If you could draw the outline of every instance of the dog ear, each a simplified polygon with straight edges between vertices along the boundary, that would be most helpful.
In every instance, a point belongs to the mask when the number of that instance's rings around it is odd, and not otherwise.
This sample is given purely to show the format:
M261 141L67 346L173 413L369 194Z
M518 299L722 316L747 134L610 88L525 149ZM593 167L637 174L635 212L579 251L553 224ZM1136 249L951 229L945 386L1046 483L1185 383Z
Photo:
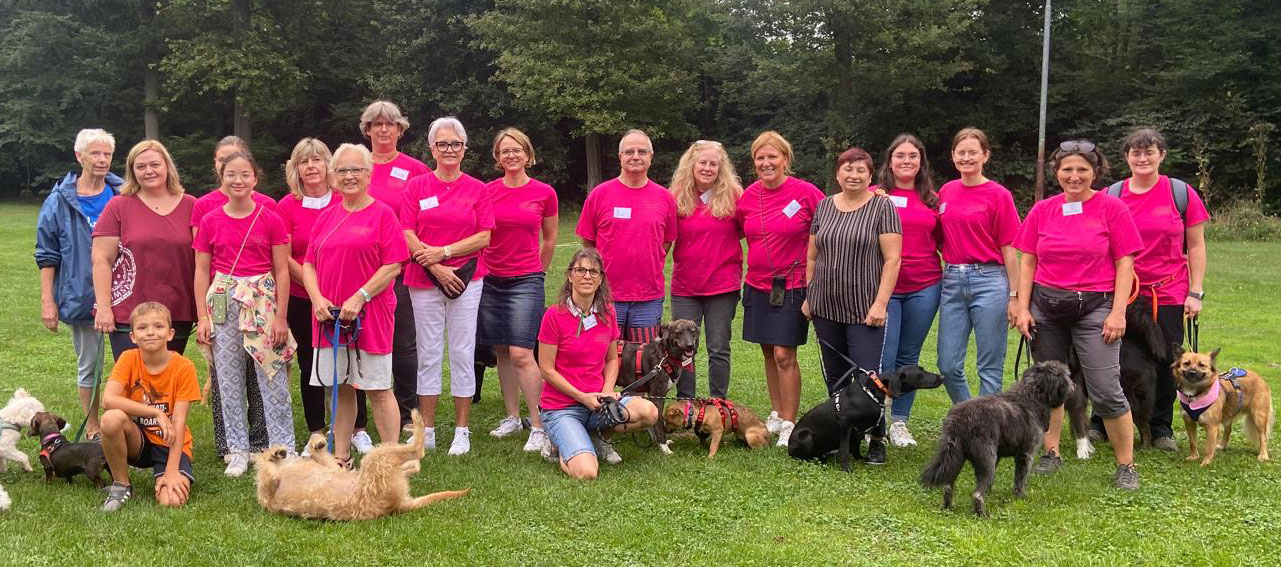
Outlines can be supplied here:
M670 321L659 326L659 334L658 338L662 341L666 341L672 336L673 332L674 323Z
M906 372L901 369L879 376L889 391L891 397L896 398L901 395L903 388L903 378Z
M1172 360L1176 362L1180 359L1185 352L1182 345L1173 345L1171 355L1172 353Z
M40 414L38 413L34 415L28 425L28 436L33 437L39 437L38 429L37 420Z
M1215 361L1221 349L1219 348L1215 348L1209 355L1212 362Z
M66 427L66 421L62 417L58 417L56 421L57 423L58 429L61 430Z

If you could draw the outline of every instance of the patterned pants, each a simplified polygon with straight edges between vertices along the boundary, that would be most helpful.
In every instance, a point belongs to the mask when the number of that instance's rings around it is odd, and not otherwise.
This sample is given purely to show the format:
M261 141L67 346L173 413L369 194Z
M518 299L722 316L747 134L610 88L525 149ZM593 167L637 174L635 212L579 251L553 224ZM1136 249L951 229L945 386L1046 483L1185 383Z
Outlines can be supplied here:
M213 352L217 371L214 375L217 395L211 403L219 410L215 412L215 433L221 430L228 452L249 452L257 448L250 444L248 426L251 418L247 383L255 382L261 398L262 419L266 426L266 446L284 445L292 450L295 444L289 382L287 373L269 378L252 360L244 349L242 335L238 328L240 306L237 302L228 301L227 322L213 327ZM253 380L248 379L249 374L254 376Z
M249 355L241 349L240 354L243 358L240 380L245 385L248 425L248 437L251 453L261 452L268 448L268 437L262 399L257 380L257 369ZM216 452L220 458L229 454L223 423L219 377L216 363L210 366L210 378L212 382L209 400L213 423Z

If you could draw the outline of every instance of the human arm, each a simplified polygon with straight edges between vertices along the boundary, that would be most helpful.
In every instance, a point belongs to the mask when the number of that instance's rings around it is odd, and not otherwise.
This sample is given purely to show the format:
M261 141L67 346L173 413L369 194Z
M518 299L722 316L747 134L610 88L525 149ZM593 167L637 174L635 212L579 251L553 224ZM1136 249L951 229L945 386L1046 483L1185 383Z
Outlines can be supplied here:
M540 262L544 272L548 270L554 255L558 233L558 226L559 219L558 214L542 218L541 231Z
M197 318L198 316L197 331L197 341L202 344L209 344L212 332L212 326L209 308L206 297L210 284L211 253L198 251L195 254L195 263L194 284Z
M115 324L111 298L111 273L119 252L119 237L113 236L97 236L92 239L91 257L92 261L92 277L94 290L96 311L94 325L95 329L106 334L115 330Z
M58 310L54 295L54 287L56 278L57 270L56 266L42 266L40 270L41 298L41 319L45 327L51 332L56 332L58 327Z
M282 345L287 342L289 335L289 329L287 319L287 311L289 302L290 262L290 244L286 242L272 246L272 260L274 276L276 280L275 292L276 296L276 307L274 319L268 324L268 333L269 339L273 345Z
M1016 306L1016 315L1013 324L1024 337L1030 340L1036 323L1030 312L1030 300L1033 284L1033 279L1036 269L1038 260L1035 254L1028 252L1023 252L1019 272L1019 279L1017 287L1017 297L1011 299Z
M158 408L132 400L125 395L125 384L115 379L113 370L113 378L107 381L102 397L102 407L106 410L119 410L134 418L145 418L154 419L161 430L163 438L167 444L171 443L175 437L173 426L168 416Z
M401 268L399 262L380 266L361 288L372 298L385 290L400 272ZM344 301L341 308L339 318L344 321L352 321L367 302L362 294L358 291Z
M415 234L412 240L407 237L411 231L406 230L407 242L413 260L423 266L428 267L453 257L469 255L483 249L489 245L491 234L491 230L482 230L472 235L447 245L438 247L424 244ZM447 257L445 248L450 249Z
M890 232L879 234L878 240L884 261L882 268L877 294L864 321L865 326L880 327L886 325L888 304L893 293L901 266L902 254L902 234Z
M1019 290L1017 295L1022 295L1022 291L1018 289L1021 284L1020 273L1020 262L1018 256L1017 249L1012 245L1001 246L1001 252L1008 279L1008 289L1013 290ZM1018 297L1010 297L1007 303L1007 320L1012 327L1016 323L1018 312Z
M1206 244L1204 232L1204 223L1185 228L1185 241L1187 245L1187 251L1190 282L1189 292L1204 293L1204 279L1207 263ZM1190 317L1197 317L1203 308L1203 301L1189 296L1184 300L1184 315Z
M1102 333L1105 342L1110 344L1119 340L1124 336L1126 325L1125 314L1134 280L1134 255L1129 255L1116 259L1115 264L1116 274L1112 310L1104 321Z
M807 285L812 285L818 251L817 252L816 238L816 234L809 234L806 256L805 279ZM802 314L808 319L812 319L812 315L808 301L808 293L807 298L803 301L801 306Z
M594 410L600 405L596 398L597 393L590 394L580 391L555 369L555 363L558 346L539 341L538 356L539 369L543 379L548 385L567 395L588 408Z

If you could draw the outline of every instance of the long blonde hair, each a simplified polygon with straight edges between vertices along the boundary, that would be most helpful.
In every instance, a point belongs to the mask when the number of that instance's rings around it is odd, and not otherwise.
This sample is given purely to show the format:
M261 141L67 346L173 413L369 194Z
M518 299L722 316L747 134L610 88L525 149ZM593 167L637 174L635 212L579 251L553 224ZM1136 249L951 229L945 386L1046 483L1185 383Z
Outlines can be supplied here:
M147 150L153 150L160 154L166 168L166 187L169 194L182 195L185 191L181 184L178 172L170 154L161 142L154 140L143 140L135 145L128 154L125 167L125 180L120 189L121 195L132 195L139 192L140 186L134 173L133 167L139 155Z
M291 156L284 166L287 184L293 197L299 200L303 199L301 175L299 171L299 164L312 157L320 157L324 163L326 182L328 186L328 165L332 156L331 152L323 142L315 138L307 137L299 141L292 150Z
M715 182L710 189L711 197L707 205L713 217L723 219L733 216L736 212L736 204L743 191L741 181L736 173L724 147L717 141L699 140L692 143L680 159L669 185L669 189L675 198L679 216L687 216L693 213L697 206L698 197L696 189L693 170L699 153L708 149L714 149L718 152L719 168Z

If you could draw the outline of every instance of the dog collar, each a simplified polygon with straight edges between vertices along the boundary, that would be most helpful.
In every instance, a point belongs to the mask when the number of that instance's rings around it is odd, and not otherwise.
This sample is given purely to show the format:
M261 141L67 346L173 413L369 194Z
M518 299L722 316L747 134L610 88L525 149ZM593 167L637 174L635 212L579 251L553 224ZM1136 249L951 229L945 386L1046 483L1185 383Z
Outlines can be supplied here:
M17 425L6 421L0 420L0 432L6 429L10 429L16 431L21 431L21 428Z
M1208 407L1216 401L1220 395L1221 389L1219 380L1215 379L1208 390L1200 396L1192 397L1181 391L1177 391L1177 396L1182 406L1191 416L1194 411L1197 413L1193 417L1194 421L1200 415L1201 411Z
M876 372L869 370L866 373L871 383L888 398L893 399L895 396L891 393L889 389L879 378Z
M49 467L52 468L51 458L54 453L62 446L66 443L66 438L60 432L56 432L45 435L41 441L42 449L39 454L40 460Z

